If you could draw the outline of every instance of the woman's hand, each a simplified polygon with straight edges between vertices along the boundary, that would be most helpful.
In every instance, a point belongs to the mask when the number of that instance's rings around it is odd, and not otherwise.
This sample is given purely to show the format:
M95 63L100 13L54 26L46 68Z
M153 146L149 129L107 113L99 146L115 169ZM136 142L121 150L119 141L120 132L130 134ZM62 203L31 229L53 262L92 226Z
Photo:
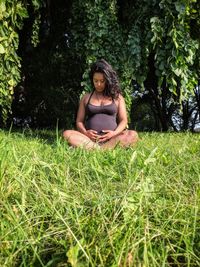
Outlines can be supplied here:
M97 140L99 136L98 137L97 131L93 130L88 130L87 129L86 134L91 140L95 142Z
M103 142L110 140L110 139L116 135L115 131L109 130L102 130L102 134L104 135L98 136L98 141Z

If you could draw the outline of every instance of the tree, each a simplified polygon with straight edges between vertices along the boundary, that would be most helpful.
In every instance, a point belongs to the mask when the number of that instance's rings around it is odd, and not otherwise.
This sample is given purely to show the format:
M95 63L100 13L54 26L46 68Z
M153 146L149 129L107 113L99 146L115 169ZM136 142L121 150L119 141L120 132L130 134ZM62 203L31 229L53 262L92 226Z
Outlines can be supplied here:
M172 116L174 112L192 93L198 82L199 42L199 37L195 32L200 22L199 4L196 0L190 1L172 1L168 0L158 1L114 1L77 1L73 2L72 20L74 26L72 31L78 53L85 64L86 71L82 77L87 79L87 71L88 65L98 57L106 57L118 70L122 84L122 88L126 97L129 111L130 109L133 91L132 82L134 80L141 86L141 90L146 90L149 95L150 102L153 107L154 113L160 121L160 130L166 131L173 125ZM88 89L88 83L84 81L83 83Z
M6 120L11 107L12 99L14 88L20 81L21 77L20 72L21 64L21 60L17 52L19 45L19 38L18 31L23 28L23 23L24 19L28 17L28 5L32 6L36 14L41 4L39 0L34 0L30 2L22 1L4 0L0 0L0 57L0 106L1 118L4 124ZM32 41L36 43L38 30L37 32L38 17L36 16L33 26L33 32L32 37L33 37Z
M21 32L15 49L16 62L20 63L20 55L22 59L22 73L25 77L28 94L32 99L29 106L32 116L36 116L49 124L52 117L54 124L57 118L62 118L63 125L70 121L71 114L75 112L81 92L90 90L90 85L88 79L89 64L98 58L104 57L112 64L119 74L129 113L131 109L132 102L135 96L133 84L137 84L141 94L144 94L145 103L149 103L157 125L161 130L165 131L174 126L172 118L178 108L190 98L198 84L199 74L200 50L199 46L200 4L197 0L158 0L149 1L145 0L128 1L116 0L97 0L93 1L79 0L69 1L59 0L56 5L50 0L39 2L39 0L29 3L29 9L26 1L0 0L7 5L13 3L21 3L25 16L16 17L16 23L22 22L16 32ZM7 100L7 105L1 100L1 106L4 111L8 109L11 102L11 94L8 88L8 81L12 84L11 92L20 79L20 65L14 68L17 75L14 80L3 80L4 91L9 97L0 97ZM5 57L2 69L6 74L6 64L11 64ZM0 48L1 56L5 51ZM5 19L11 19L11 14ZM63 118L66 113L68 119ZM62 107L66 105L68 109ZM29 19L25 18L29 15Z
M134 5L131 1L126 1L123 16L130 26L128 42L130 56L129 61L131 63L133 71L133 77L141 86L141 90L146 91L153 106L160 121L161 129L165 131L169 129L170 124L172 124L171 118L174 110L178 108L183 100L187 99L193 91L197 84L199 75L198 71L199 65L199 35L193 33L197 32L197 27L200 23L199 3L196 1L146 1L134 1Z
M27 34L32 24L31 17L25 22L23 31L20 34L22 40L19 52L22 58L22 71L25 76L25 89L27 93L26 101L29 102L29 113L32 118L32 125L39 127L55 126L59 117L59 126L72 127L75 119L75 115L79 98L81 91L80 84L82 71L82 64L79 64L79 59L73 51L72 44L70 40L70 22L69 22L71 7L71 1L59 0L57 2L53 1L48 1L46 5L41 8L41 20L39 36L39 44L35 48L30 42L30 35Z

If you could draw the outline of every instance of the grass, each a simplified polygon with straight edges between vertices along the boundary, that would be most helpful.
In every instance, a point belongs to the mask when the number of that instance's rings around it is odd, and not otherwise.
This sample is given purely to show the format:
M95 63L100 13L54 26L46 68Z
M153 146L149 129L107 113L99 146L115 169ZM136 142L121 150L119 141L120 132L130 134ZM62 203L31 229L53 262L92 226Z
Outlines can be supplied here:
M195 267L200 265L200 135L188 133L140 133L141 140L136 147L127 149L116 148L112 151L87 151L80 149L71 149L55 132L40 131L10 132L0 131L0 266L55 266L59 267L64 266L81 267L92 266L125 267L129 266L138 267L163 267L168 266L179 267L190 266Z

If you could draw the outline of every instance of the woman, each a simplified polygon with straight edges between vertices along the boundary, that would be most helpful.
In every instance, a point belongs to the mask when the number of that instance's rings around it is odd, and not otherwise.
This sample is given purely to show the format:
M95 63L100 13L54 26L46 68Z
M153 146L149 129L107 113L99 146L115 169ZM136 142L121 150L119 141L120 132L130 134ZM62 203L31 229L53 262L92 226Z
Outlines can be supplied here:
M76 122L77 131L73 130L68 130L64 131L63 136L68 142L71 145L77 147L81 146L88 149L95 148L113 148L118 144L126 147L135 144L138 139L138 134L134 131L130 130L126 130L127 124L127 118L125 102L120 90L119 84L116 72L113 69L104 59L99 60L91 66L90 77L94 89L92 93L88 93L81 98L80 102Z

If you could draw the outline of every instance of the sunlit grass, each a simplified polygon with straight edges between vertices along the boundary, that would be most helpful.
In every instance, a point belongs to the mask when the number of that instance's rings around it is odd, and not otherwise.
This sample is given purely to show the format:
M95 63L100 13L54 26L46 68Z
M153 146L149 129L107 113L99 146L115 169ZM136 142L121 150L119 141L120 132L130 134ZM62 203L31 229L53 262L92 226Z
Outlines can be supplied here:
M136 147L125 149L116 148L112 151L87 151L80 149L72 149L60 138L60 134L52 132L42 131L35 132L29 131L22 133L0 131L0 214L1 218L0 247L0 266L94 266L120 266L148 267L173 266L200 266L200 160L200 135L187 133L181 134L140 133L141 140Z

